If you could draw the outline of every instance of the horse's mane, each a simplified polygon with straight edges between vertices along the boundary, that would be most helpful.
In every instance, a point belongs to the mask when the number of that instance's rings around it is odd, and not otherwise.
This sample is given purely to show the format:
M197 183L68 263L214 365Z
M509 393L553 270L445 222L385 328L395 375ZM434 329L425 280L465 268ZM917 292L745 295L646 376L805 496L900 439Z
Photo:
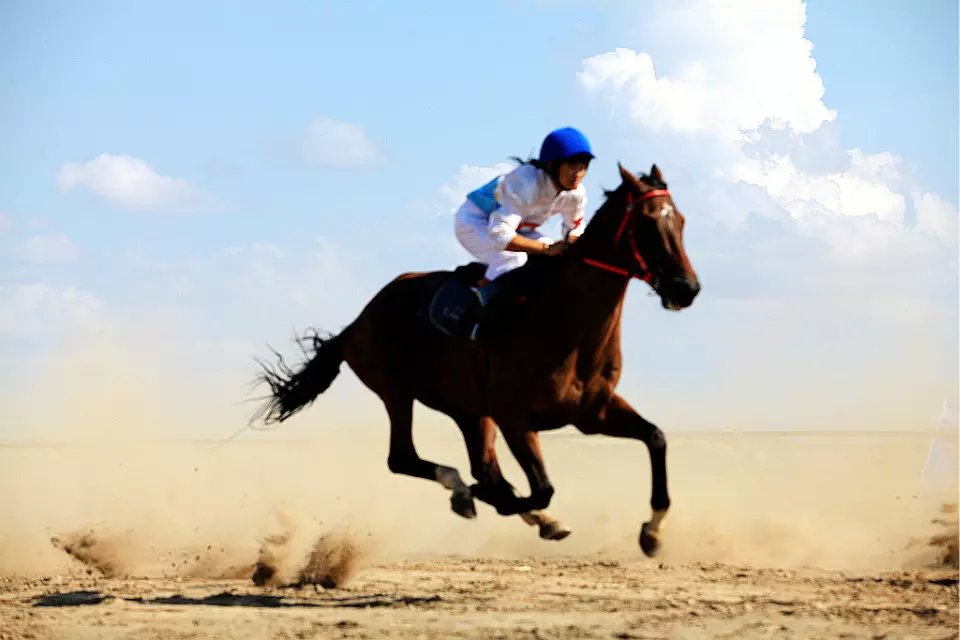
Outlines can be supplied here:
M656 179L649 175L641 173L637 176L640 181L645 183L656 189L667 189L668 185L665 181ZM619 185L616 189L610 190L602 190L605 198L609 199L609 197L618 192L621 187Z

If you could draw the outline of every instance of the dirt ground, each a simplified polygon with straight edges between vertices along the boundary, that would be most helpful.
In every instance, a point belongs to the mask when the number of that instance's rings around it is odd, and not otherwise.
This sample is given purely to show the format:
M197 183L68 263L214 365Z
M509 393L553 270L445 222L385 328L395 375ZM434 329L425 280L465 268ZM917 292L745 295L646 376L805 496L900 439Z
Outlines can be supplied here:
M867 574L818 570L761 569L715 563L672 565L641 561L625 562L581 559L515 560L453 557L371 566L343 588L303 587L257 588L247 580L186 579L8 578L2 582L0 638L112 639L117 638L472 638L615 638L799 638L944 639L957 637L957 576L955 571L904 571Z
M384 461L384 434L372 429L368 435L345 429L323 432L313 441L279 442L262 433L229 445L104 442L83 445L0 445L0 639L225 638L794 638L958 638L956 471L948 468L939 481L928 473L930 436L895 434L677 434L671 438L669 462L673 506L665 522L663 547L657 559L644 558L635 543L640 524L649 514L649 467L643 446L562 433L544 437L544 452L558 491L548 512L572 528L574 534L560 542L545 542L517 518L502 518L482 504L477 520L463 520L450 512L447 493L436 484L390 475ZM421 430L425 457L468 468L455 429L427 426ZM523 477L507 462L507 477ZM259 565L263 587L251 580Z

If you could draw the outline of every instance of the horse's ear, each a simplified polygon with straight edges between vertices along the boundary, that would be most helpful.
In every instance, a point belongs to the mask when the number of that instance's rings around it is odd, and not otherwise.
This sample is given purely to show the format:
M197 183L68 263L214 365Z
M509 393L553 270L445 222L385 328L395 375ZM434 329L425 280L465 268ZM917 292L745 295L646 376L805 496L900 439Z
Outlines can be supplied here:
M618 162L618 166L620 173L622 179L624 183L629 184L639 191L644 190L639 181L634 174L624 168L622 164Z
M658 167L654 164L653 164L650 171L650 176L653 180L662 183L666 182L663 180L662 174Z

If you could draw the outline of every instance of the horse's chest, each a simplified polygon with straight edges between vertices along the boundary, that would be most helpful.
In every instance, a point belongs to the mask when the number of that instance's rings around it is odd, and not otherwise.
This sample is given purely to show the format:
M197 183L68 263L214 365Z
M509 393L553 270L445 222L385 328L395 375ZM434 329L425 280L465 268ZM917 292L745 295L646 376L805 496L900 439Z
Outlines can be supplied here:
M585 367L579 366L564 368L542 375L527 387L526 401L532 409L546 411L601 406L606 403L613 394L620 375L619 358L611 361Z
M607 363L586 375L578 377L571 383L570 390L566 396L567 403L585 407L593 407L605 405L613 394L620 375L620 369L619 364Z

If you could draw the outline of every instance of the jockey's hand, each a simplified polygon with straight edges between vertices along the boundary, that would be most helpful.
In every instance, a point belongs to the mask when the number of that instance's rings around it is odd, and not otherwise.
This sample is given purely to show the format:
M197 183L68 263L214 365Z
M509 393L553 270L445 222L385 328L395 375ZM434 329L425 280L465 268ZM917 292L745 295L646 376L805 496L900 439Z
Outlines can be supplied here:
M545 254L549 256L557 256L561 255L569 248L569 244L565 241L561 241L554 243L550 244L546 249Z

